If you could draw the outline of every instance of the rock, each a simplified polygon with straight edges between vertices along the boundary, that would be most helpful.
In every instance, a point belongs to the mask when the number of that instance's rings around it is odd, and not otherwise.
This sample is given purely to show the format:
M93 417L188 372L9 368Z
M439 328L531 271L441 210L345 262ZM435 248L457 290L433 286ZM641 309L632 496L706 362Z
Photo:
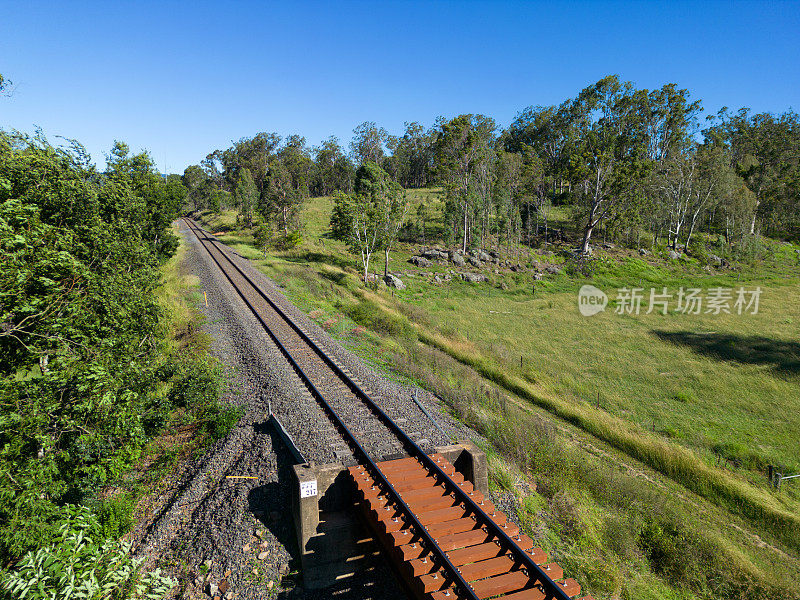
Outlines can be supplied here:
M491 256L487 253L481 250L477 252L477 258L482 261L487 262L491 262L493 258L492 256Z
M419 267L428 267L431 265L431 261L425 257L419 256L412 256L408 262L415 265Z
M480 267L482 264L479 258L478 258L474 256L470 256L468 260L470 264L476 267Z
M533 280L536 281L540 281L542 278L543 277L541 273L537 272L534 272L532 275Z
M650 254L650 253L647 249L641 248L639 248L638 253L642 256L646 256Z
M674 260L681 258L681 254L673 250L669 250L669 259Z
M492 262L497 265L501 264L500 263L500 261L499 257L494 256L493 258L492 256Z
M512 265L511 264L510 270L513 272L518 272L523 270L521 266L516 264Z
M442 279L437 275L435 276L434 277L434 282L439 283L443 282L442 281Z
M561 272L561 268L555 265L550 265L545 268L547 273L551 274L556 275Z
M487 253L493 258L498 258L499 260L499 255L496 251L492 250L491 250Z
M478 283L483 282L487 280L486 276L482 274L462 273L461 276L463 280L472 283Z
M709 261L716 265L717 266L722 266L723 262L722 258L711 253L708 257Z
M421 255L425 258L431 260L447 260L449 256L447 251L436 249L428 249L421 252Z
M451 258L451 261L457 266L461 267L465 266L466 263L464 257L459 253L454 253Z
M269 551L262 551L257 555L257 559L260 560L264 560L270 555Z
M209 583L206 587L206 593L211 596L218 594L219 589L217 585L213 583Z
M406 288L405 284L397 277L391 274L384 276L384 280L387 286L400 290L402 290Z
M202 587L203 582L203 578L201 577L197 577L194 581L194 585L199 588L200 587Z
M226 594L229 589L229 584L227 579L223 579L219 582L218 587L218 591L222 594Z
M243 551L245 552L249 552L251 548L249 544L247 544L243 547Z
M258 538L263 540L264 539L266 535L266 531L264 529L260 529L256 531L256 535Z
M614 244L608 243L603 243L602 246L602 248L607 249L611 249L615 248Z

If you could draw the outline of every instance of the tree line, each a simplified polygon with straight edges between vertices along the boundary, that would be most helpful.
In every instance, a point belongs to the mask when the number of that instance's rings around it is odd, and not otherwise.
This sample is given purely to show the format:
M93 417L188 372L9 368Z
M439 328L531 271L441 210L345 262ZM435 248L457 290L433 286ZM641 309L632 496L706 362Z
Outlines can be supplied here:
M552 206L565 206L574 224L576 248L587 254L600 230L605 239L633 246L662 243L675 250L690 250L698 232L718 234L731 252L746 250L759 233L786 239L800 239L800 131L798 115L791 110L779 115L726 110L704 117L701 102L673 83L654 90L642 89L609 75L556 106L533 106L522 110L504 130L490 116L467 114L448 119L440 116L429 129L417 122L406 123L404 134L395 137L371 121L356 126L347 152L334 136L313 148L299 135L282 138L274 133L260 133L213 152L183 174L194 208L238 207L242 221L251 224L255 213L268 228L261 239L286 246L297 242L299 208L308 196L346 194L356 203L359 169L371 164L369 177L374 182L378 170L402 189L441 185L445 202L443 241L463 247L539 243L555 233L547 227ZM342 208L333 230L341 227Z

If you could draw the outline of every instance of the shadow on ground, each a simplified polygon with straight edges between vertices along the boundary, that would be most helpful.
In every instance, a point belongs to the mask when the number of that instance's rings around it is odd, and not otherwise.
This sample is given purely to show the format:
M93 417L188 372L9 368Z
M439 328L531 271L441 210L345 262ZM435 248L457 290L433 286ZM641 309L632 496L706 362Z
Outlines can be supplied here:
M800 374L800 343L791 341L778 340L761 336L742 336L730 334L710 333L698 333L686 331L673 332L654 330L653 334L662 340L676 345L688 347L696 353L719 360L743 364L771 366L775 374L785 376L796 376Z

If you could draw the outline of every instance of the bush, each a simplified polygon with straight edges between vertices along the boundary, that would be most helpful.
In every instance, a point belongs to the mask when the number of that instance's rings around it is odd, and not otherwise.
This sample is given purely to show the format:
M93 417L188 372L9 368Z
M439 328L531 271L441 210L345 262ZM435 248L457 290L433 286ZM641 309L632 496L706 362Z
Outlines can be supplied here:
M67 505L61 510L62 518L58 525L58 532L48 545L33 552L29 552L20 560L15 569L0 575L0 595L6 599L16 598L28 600L58 600L70 598L81 598L95 600L161 598L176 584L175 580L161 575L160 570L147 573L141 571L141 559L134 559L130 553L131 547L129 543L102 539L97 519L87 507Z
M189 408L215 401L220 395L222 384L222 377L219 367L211 362L197 361L184 364L179 366L179 374L169 393L169 399L174 406Z
M99 503L96 510L101 536L108 539L117 539L132 529L134 521L133 516L133 511L135 507L135 500L130 494L120 494L119 495L106 499Z
M201 424L201 429L208 437L210 441L214 441L224 438L236 424L244 413L243 409L239 407L225 406L216 399L204 406L198 415L198 419Z
M284 236L282 236L275 241L275 247L279 250L289 250L299 246L302 241L302 235L297 231L293 231Z

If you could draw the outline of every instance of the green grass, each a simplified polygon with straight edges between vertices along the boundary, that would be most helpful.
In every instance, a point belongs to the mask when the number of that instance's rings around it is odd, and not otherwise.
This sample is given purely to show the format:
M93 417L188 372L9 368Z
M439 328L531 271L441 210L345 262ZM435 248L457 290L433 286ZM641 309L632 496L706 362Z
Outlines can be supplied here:
M744 539L732 539L729 524L739 518L743 530L753 529L794 556L800 547L800 493L790 480L779 493L768 488L764 473L765 464L779 464L786 472L800 472L800 413L797 409L800 356L796 335L800 314L796 301L800 277L796 247L766 241L767 260L717 272L694 258L670 262L662 249L643 259L635 252L616 249L592 262L593 277L548 274L534 285L528 273L489 272L489 284L437 283L406 262L419 246L400 243L391 258L390 270L403 273L408 289L397 293L369 291L360 284L358 263L342 243L326 237L332 200L323 198L309 201L304 210L304 241L299 249L263 256L249 246L248 232L231 232L223 237L285 287L286 294L345 344L381 369L412 378L435 391L437 384L460 390L461 368L500 388L515 414L545 415L606 447L608 455L618 453L664 477L676 495L704 503L708 522L690 538L712 540L746 578L762 579L772 569L785 574L796 590L799 581L797 559L778 560L767 550L756 550ZM763 287L758 315L613 314L615 289L624 286L667 288L674 293L681 287ZM638 546L634 558L595 577L573 548L573 565L594 588L618 597L693 597L662 583L669 565L641 567L643 548ZM512 474L502 461L528 465L526 455L505 444L497 408L487 407L479 390L452 401L454 413L485 434L504 455L493 463L493 482L500 490L513 487ZM611 508L606 498L582 498L575 481L588 481L586 476L574 473L566 478L565 492L585 519L596 518L610 526L642 505ZM586 282L608 291L611 301L605 313L588 318L578 314L576 292ZM526 249L511 257L523 264L569 263L561 255ZM597 532L586 544L588 554L614 552L612 539ZM214 229L226 230L236 222L231 212L207 220ZM432 206L431 214L442 215L436 191L414 191ZM680 547L670 535L650 542ZM559 207L550 219L567 221L568 213ZM560 548L559 531L552 530L545 537ZM533 469L534 480L546 480L554 475ZM645 507L659 503L639 489ZM436 264L423 272L444 273L449 267ZM682 505L674 510L688 519L693 510ZM544 502L555 514L560 499ZM596 461L577 450L574 460ZM444 371L441 357L454 362ZM699 597L709 597L695 582ZM435 221L428 231L442 231ZM558 454L551 446L542 455Z

